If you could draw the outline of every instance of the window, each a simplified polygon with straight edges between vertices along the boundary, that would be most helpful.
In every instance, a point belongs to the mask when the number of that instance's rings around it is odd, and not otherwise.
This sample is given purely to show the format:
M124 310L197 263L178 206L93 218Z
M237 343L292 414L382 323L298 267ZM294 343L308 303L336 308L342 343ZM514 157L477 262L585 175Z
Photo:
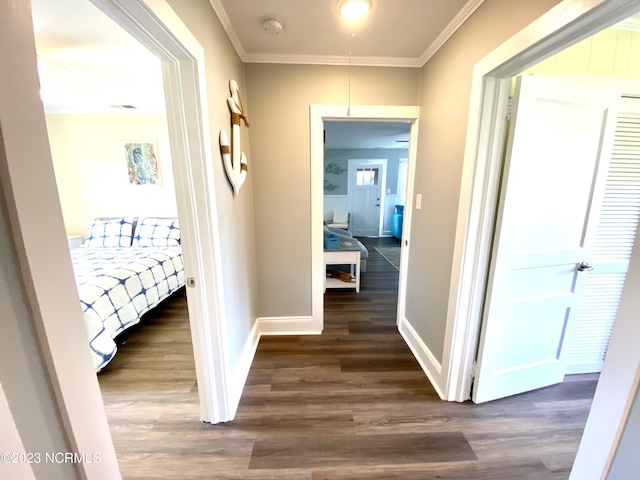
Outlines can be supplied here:
M356 186L377 186L379 179L379 168L358 168L356 172Z

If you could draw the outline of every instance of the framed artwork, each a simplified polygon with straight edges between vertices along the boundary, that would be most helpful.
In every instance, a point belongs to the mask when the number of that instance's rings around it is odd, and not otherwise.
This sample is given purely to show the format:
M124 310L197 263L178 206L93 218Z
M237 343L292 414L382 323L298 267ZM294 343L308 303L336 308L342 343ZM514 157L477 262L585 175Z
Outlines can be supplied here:
M129 180L132 185L161 185L158 164L158 160L156 155L154 143L125 143L125 151Z

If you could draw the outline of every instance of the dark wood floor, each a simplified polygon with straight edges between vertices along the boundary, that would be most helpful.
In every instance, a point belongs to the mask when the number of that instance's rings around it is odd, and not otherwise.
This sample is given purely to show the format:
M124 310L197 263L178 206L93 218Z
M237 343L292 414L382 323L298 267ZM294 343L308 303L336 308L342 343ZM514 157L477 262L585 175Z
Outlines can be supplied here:
M572 376L560 385L481 405L441 402L395 328L397 271L372 248L377 242L388 243L395 240L364 240L370 251L367 273L363 273L360 294L349 291L328 291L325 297L325 331L319 336L264 337L260 343L235 421L216 426L198 422L198 401L185 298L179 294L124 337L114 361L98 376L124 479L282 479L286 480L401 479L499 480L506 479L567 479L597 383L597 376Z

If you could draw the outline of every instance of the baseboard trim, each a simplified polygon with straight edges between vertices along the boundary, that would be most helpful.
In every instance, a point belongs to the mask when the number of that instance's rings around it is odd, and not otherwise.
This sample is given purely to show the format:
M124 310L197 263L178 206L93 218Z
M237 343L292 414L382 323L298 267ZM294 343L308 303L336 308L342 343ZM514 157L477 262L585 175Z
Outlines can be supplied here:
M260 317L255 321L258 326L257 331L260 336L265 335L317 335L322 333L322 328L318 328L315 324L311 316L305 316L303 317Z
M596 362L585 364L586 363L574 364L569 364L566 369L565 374L567 375L578 374L597 373L601 373L604 363L603 361L600 362Z
M403 317L400 322L399 331L416 358L418 362L441 399L445 400L444 389L441 384L442 372L442 366L427 346L418 335L407 319Z
M249 373L259 342L260 337L259 330L259 322L255 321L253 327L241 353L237 366L231 378L233 379L229 389L229 405L232 419L234 418L238 408L242 393L246 384Z

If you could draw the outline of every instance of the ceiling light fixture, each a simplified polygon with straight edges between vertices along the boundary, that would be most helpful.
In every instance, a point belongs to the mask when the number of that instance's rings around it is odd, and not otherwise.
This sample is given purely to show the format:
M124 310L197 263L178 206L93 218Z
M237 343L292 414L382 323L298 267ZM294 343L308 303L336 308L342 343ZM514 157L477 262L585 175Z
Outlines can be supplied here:
M349 20L358 20L366 16L370 11L372 7L371 0L341 0L338 4L338 10L343 17Z

